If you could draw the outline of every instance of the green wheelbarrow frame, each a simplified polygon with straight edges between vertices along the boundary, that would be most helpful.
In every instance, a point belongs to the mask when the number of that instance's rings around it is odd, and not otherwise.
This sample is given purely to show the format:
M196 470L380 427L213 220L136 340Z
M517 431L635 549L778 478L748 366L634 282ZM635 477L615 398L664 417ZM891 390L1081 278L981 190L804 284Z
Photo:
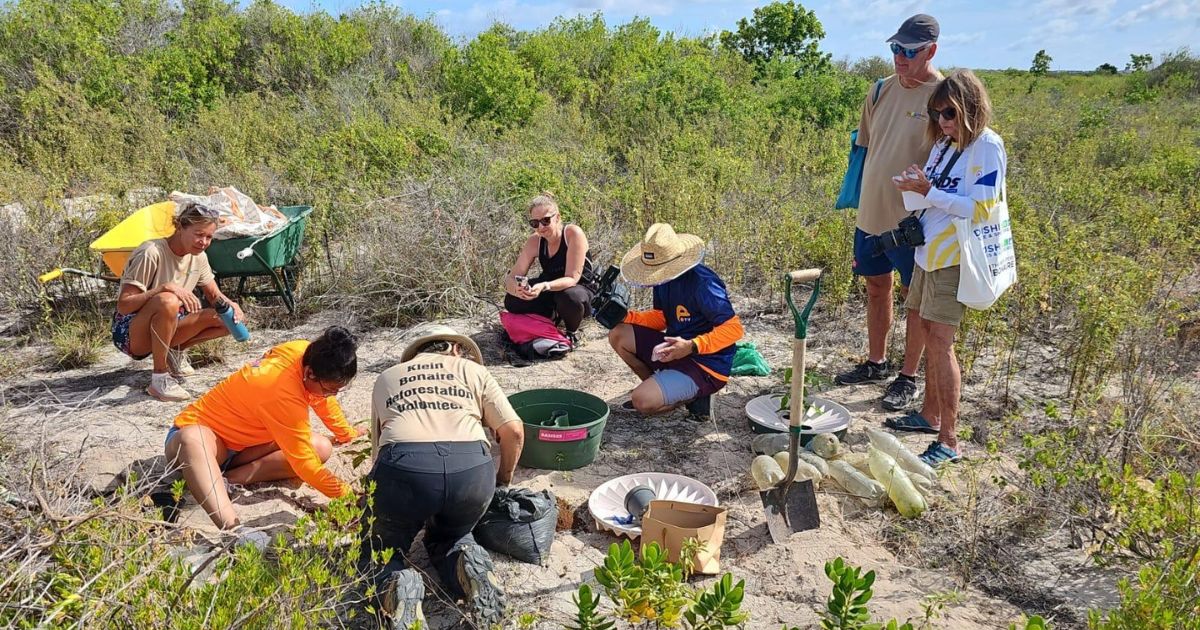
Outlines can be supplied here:
M306 220L313 210L312 206L283 206L278 210L288 217L288 222L271 233L260 237L248 237L212 241L207 251L209 263L217 282L230 278L238 278L237 295L255 297L281 297L290 314L295 312L295 293L299 269L299 254L303 242ZM268 276L273 286L273 290L245 291L247 278Z

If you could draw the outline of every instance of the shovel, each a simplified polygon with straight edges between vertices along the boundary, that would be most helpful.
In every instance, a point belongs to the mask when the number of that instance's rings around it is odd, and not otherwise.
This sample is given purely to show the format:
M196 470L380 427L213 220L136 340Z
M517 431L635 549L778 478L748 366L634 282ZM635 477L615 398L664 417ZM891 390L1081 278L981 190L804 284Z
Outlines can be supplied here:
M822 269L809 269L791 272L785 279L785 297L795 322L795 337L793 341L792 374L790 386L789 438L789 451L788 466L783 479L778 485L768 490L760 492L772 541L778 543L785 541L793 532L815 529L821 524L812 481L808 480L793 484L796 475L800 433L806 407L804 394L805 359L808 319L819 294ZM798 310L792 298L793 285L812 284L812 292L803 310Z

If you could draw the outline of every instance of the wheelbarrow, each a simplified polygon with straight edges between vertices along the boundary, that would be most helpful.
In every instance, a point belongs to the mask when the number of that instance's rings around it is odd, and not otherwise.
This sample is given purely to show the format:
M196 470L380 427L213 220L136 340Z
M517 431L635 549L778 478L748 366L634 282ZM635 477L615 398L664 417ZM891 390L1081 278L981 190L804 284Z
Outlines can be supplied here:
M216 281L231 278L238 278L237 296L280 297L290 312L295 312L295 294L300 266L299 254L303 239L306 218L313 210L311 206L286 206L278 209L288 218L288 222L264 236L213 240L206 253ZM91 243L90 249L99 253L109 273L97 273L71 268L56 269L39 277L40 282L47 283L68 274L95 278L111 282L118 282L132 252L146 240L169 237L174 231L173 220L176 204L170 200L141 208ZM252 277L268 277L274 290L245 292L246 280Z

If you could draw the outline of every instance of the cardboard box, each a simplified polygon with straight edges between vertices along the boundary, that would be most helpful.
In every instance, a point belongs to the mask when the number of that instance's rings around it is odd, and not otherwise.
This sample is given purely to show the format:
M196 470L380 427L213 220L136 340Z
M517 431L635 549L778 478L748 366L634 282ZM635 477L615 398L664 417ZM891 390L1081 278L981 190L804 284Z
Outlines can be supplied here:
M715 574L719 572L720 551L724 536L728 508L710 506L678 501L655 500L650 503L649 509L643 518L641 541L642 546L655 542L668 551L670 562L678 562L684 540L695 538L706 544L694 557L695 574Z

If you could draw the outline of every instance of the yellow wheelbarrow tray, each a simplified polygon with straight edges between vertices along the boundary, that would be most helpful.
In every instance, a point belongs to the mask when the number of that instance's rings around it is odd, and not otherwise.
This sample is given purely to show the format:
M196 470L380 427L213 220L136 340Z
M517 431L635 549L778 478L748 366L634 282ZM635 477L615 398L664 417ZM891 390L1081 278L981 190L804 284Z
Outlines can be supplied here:
M217 281L227 278L239 278L238 294L259 297L281 297L290 312L294 312L294 291L299 268L299 253L303 240L305 221L314 208L310 206L286 206L278 209L288 218L288 222L264 236L214 240L206 251L210 266ZM133 251L147 240L169 237L174 231L175 201L167 201L140 208L91 243L89 249L99 253L110 274L92 272L71 268L56 269L40 276L39 281L46 283L68 274L90 277L112 282L118 282ZM271 279L274 291L244 292L246 278L265 275Z

